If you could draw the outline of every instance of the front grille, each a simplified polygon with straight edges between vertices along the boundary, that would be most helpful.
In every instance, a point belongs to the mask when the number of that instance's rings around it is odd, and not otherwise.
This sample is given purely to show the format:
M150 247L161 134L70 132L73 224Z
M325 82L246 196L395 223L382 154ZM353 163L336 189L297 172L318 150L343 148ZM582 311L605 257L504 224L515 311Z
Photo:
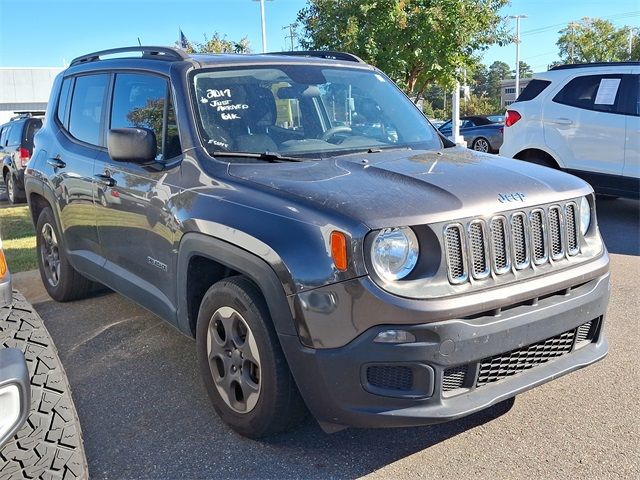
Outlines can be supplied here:
M367 382L372 386L383 389L405 391L411 390L413 382L413 373L410 367L406 366L377 365L368 367L366 371Z
M463 365L445 370L443 378L443 382L442 387L443 392L447 392L461 388L464 386L465 378L467 373L468 367L467 365Z
M569 202L564 205L553 205L534 208L530 212L516 211L495 217L486 221L482 218L474 218L465 223L452 223L445 226L443 240L449 280L452 284L466 283L470 279L481 280L492 275L502 275L514 269L521 270L528 268L531 264L542 265L551 261L556 262L577 254L579 250L577 219L577 208L575 202Z
M473 277L479 279L487 277L490 272L488 258L487 246L485 241L486 237L484 230L484 224L481 220L476 220L471 222L469 228L469 239L471 254L471 265Z
M549 208L549 232L551 257L555 260L562 258L564 250L562 239L562 217L560 207L556 205Z
M547 244L544 225L545 225L543 211L537 208L536 210L532 211L530 217L530 226L532 241L532 255L534 263L539 265L545 262L547 258Z
M461 283L467 280L468 276L466 269L466 264L465 259L462 227L456 224L447 226L445 230L446 252L449 279L451 283Z
M566 205L565 209L567 232L567 248L569 255L573 255L577 254L579 249L578 244L577 227L576 204L572 202Z
M572 351L583 347L596 339L601 316L570 330L553 337L521 348L483 359L477 362L444 369L442 384L442 392L445 397L459 394L454 391L463 388L467 390L474 385L478 388L504 379L568 354Z
M491 222L491 244L493 247L493 268L496 273L501 274L509 270L510 266L510 256L508 251L506 223L506 219L503 217L494 217Z

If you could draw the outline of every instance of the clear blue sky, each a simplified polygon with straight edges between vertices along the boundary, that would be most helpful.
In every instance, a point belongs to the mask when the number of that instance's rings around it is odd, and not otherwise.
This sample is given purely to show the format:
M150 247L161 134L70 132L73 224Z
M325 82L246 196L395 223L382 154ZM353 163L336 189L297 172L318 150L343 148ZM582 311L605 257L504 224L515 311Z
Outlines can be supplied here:
M111 47L137 44L137 37L141 38L142 44L169 45L177 40L179 26L190 40L203 41L203 34L218 31L235 40L247 35L254 51L261 51L259 3L249 0L0 0L0 17L3 26L0 30L0 66L60 66L81 54ZM557 59L556 34L567 23L585 16L608 18L619 26L625 25L638 26L640 22L640 0L512 0L511 5L502 10L504 15L527 14L529 18L522 20L522 40L521 59L537 70L546 70L546 65ZM284 27L294 21L298 11L306 4L305 0L275 0L266 2L268 46L270 50L289 49ZM484 55L484 62L489 64L495 60L501 60L513 65L515 58L514 44L503 47L491 47Z

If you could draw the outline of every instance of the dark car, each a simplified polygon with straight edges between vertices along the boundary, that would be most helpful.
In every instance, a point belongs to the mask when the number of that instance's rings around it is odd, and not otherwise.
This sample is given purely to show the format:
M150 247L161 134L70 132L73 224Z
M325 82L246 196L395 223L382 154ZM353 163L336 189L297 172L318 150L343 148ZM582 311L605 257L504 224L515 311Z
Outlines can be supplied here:
M34 146L33 140L35 133L42 127L42 119L27 113L16 117L9 122L0 126L0 163L2 171L2 178L6 185L9 202L14 203L25 200L24 191L24 169L31 157Z
M97 281L129 297L195 339L200 373L217 412L226 423L245 436L257 437L281 431L297 423L309 409L327 432L349 427L380 427L421 425L463 417L605 357L608 346L602 331L609 293L609 258L597 227L592 189L582 180L554 170L458 148L436 132L425 117L383 73L353 55L333 52L294 52L264 55L192 55L165 47L132 47L89 54L76 59L54 82L45 123L35 139L37 147L26 171L26 189L36 231L41 278L52 299L65 302L88 295ZM101 200L100 192L116 190L119 201Z
M489 117L483 116L466 116L460 118L460 135L463 136L468 148L482 152L497 153L502 144L504 127L503 123L499 122L498 117L493 120ZM447 137L451 136L452 132L452 121L450 119L439 127L440 132Z

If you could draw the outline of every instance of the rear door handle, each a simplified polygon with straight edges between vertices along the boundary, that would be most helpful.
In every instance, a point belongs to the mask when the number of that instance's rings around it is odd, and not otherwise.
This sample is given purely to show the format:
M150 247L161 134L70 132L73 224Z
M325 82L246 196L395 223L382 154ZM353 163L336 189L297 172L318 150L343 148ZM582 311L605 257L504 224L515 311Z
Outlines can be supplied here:
M93 176L98 180L98 182L106 186L111 187L115 186L116 184L116 180L109 175L107 174L97 174Z
M47 160L47 163L56 169L61 168L65 168L67 164L58 157L54 157L56 158L51 158Z
M572 120L571 120L567 118L559 118L555 119L550 119L549 122L554 124L563 125L570 125L573 123Z

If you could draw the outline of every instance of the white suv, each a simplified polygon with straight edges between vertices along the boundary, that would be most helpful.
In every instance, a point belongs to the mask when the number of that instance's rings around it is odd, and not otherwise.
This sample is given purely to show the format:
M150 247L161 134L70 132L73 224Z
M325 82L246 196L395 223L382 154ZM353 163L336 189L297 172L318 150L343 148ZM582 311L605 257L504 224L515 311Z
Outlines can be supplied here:
M562 169L581 177L592 184L596 192L619 196L639 198L640 182L640 62L619 62L570 65L556 67L546 72L536 74L514 103L510 105L505 121L504 140L500 150L501 155Z

